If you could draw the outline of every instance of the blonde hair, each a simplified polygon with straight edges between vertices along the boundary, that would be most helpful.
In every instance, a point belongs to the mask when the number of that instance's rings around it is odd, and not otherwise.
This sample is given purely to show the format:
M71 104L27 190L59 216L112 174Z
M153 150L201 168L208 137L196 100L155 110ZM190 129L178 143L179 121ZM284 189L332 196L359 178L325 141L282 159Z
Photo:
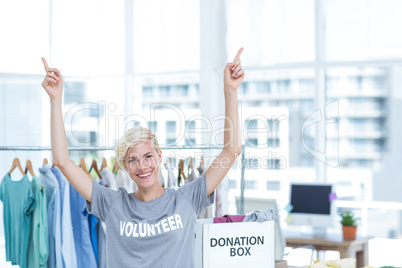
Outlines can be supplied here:
M125 165L125 160L127 152L134 146L139 143L146 142L150 142L151 147L155 149L158 154L160 150L160 147L154 133L150 129L139 126L140 127L134 127L126 131L124 135L120 138L117 146L115 149L116 158L121 168L127 171Z

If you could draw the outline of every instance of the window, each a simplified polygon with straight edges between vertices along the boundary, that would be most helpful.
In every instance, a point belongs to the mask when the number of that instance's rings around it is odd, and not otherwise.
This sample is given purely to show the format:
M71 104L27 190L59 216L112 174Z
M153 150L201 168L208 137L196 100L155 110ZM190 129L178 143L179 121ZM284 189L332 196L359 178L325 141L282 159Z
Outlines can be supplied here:
M189 91L188 95L192 97L199 96L199 85L197 84L193 84L189 85L188 93Z
M132 10L132 17L126 21L133 21L134 44L132 48L134 49L133 57L135 72L144 73L152 73L179 72L185 70L198 70L200 59L200 5L198 0L179 0L175 1L157 0L150 1L133 1ZM126 17L123 10L120 14L122 18ZM121 28L125 29L124 24ZM109 1L113 3L117 1ZM124 51L124 47L120 50Z
M348 161L348 167L359 168L366 168L370 166L371 162L370 160L364 159L352 159Z
M289 80L278 80L277 83L277 93L286 93L290 91L290 87L291 81Z
M307 167L314 167L314 158L309 154L301 158L301 165Z
M314 79L302 79L298 81L299 83L298 87L299 85L298 91L301 92L314 92L315 87L314 83Z
M402 18L399 11L402 9L402 2L397 0L379 1L359 1L337 0L324 0L326 11L325 9L326 43L326 57L329 61L364 60L383 58L393 58L402 57L402 52L400 48L402 45L402 37L396 33L399 31L398 25L402 25Z
M370 145L370 141L366 139L350 139L350 148L352 152L357 153L363 153L370 152L372 148Z
M245 161L245 168L248 169L258 169L259 167L259 159L257 158L246 158Z
M267 169L281 169L281 160L279 159L266 159L266 165Z
M186 132L193 133L196 131L196 123L193 119L193 121L186 121L185 125L186 127Z
M145 98L149 98L153 97L153 87L149 86L144 86L143 89L143 97Z
M155 133L157 133L158 129L158 122L154 121L149 121L148 124L148 128Z
M246 140L246 144L251 147L255 147L258 146L258 139L254 138L250 138Z
M269 191L280 191L280 182L278 181L268 181L267 184L266 189Z
M256 93L263 94L267 94L271 93L271 86L270 82L266 81L263 81L259 82L255 82L256 89Z
M175 146L176 144L176 139L168 138L166 140L166 146L169 146L167 147L171 146Z
M170 97L171 95L170 87L168 86L159 86L159 90L161 98L162 97Z
M349 111L363 112L370 111L381 111L382 103L381 99L377 98L365 98L356 97L352 98L349 98Z
M187 138L186 136L185 141L185 145L188 146L195 146L196 144L196 140L193 138Z
M229 179L229 188L232 189L236 189L237 187L237 181L235 180Z
M179 97L183 97L188 96L189 92L189 86L187 85L176 85L171 87L172 91L172 93L171 91L172 96Z
M166 132L170 134L176 134L176 121L167 121L166 124Z
M313 112L315 107L314 106L314 99L303 99L305 100L301 100L300 103L302 112L307 113L311 113Z
M245 189L249 190L253 190L257 188L257 182L253 180L245 180Z
M304 138L304 143L303 145L302 143L303 147L305 143L305 145L311 148L315 148L314 141L314 139L305 135ZM303 148L302 148L304 152L306 150Z
M52 15L52 24L59 30L51 32L53 63L63 68L60 72L66 76L118 76L124 74L126 57L124 47L125 41L125 27L124 14L125 10L124 1L114 1L106 0L98 1L90 0L86 1L73 0L66 2L60 2L54 1L51 7ZM36 21L47 22L49 19L38 20L33 18L29 23L25 23L26 26L35 23ZM42 33L35 38L31 40L42 39ZM45 32L44 27L38 27L43 32ZM49 44L42 46L48 50ZM28 16L21 21L29 20ZM27 32L21 36L32 34ZM42 8L46 11L50 8ZM36 53L31 54L41 54L44 52ZM101 54L102 60L99 60Z
M268 147L275 148L280 147L280 139L278 138L268 138L267 141Z
M257 120L246 120L245 125L248 131L248 129L256 129L257 127Z
M230 5L226 5L228 51L235 53L239 45L246 41L248 54L244 54L243 61L252 66L259 66L289 62L300 62L313 61L315 48L314 37L314 0L276 1L257 1L239 0L237 1L230 1Z
M267 124L269 128L272 133L278 133L280 130L280 121L277 119L268 119L267 122Z
M238 92L240 95L244 95L248 93L248 83L246 82L242 82L242 83L238 88Z
M81 103L85 101L86 85L84 82L74 82L70 81L72 82L65 82L64 85L65 88L64 93L65 104L74 104Z

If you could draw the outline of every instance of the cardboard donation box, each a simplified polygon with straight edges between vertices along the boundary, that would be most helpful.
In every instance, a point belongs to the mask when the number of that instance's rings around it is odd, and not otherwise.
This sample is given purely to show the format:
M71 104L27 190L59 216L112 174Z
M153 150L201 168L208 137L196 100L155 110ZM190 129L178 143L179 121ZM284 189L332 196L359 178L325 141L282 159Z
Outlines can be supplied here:
M275 242L274 224L273 220L260 223L256 222L224 223L215 224L211 223L201 223L197 222L195 228L195 268L220 268L224 267L239 268L249 267L258 268L275 268L274 240Z

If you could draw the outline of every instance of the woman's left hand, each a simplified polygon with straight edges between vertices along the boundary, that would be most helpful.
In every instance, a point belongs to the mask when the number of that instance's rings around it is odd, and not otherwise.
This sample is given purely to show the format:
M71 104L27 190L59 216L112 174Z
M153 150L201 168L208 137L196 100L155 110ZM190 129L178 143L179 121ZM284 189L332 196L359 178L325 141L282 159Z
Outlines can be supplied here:
M232 90L236 91L238 87L244 79L245 75L244 71L241 64L240 56L244 49L244 47L240 48L233 61L234 62L228 62L224 70L224 89L227 90Z

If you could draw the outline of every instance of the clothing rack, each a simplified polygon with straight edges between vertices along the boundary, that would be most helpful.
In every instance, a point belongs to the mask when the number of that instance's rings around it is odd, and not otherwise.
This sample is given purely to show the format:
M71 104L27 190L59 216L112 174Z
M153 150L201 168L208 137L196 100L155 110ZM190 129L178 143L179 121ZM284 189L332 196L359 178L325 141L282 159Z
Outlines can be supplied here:
M49 146L0 146L0 151L50 151L53 149ZM245 180L244 176L245 170L245 166L243 163L241 166L240 196L240 214L244 214L244 200ZM161 147L162 150L166 149L183 150L199 149L204 150L212 150L221 149L224 147L204 146L197 147L189 146L174 146L172 147ZM68 150L71 151L99 151L114 150L116 147L69 147ZM241 146L242 150L242 159L244 159L246 146L244 144Z

